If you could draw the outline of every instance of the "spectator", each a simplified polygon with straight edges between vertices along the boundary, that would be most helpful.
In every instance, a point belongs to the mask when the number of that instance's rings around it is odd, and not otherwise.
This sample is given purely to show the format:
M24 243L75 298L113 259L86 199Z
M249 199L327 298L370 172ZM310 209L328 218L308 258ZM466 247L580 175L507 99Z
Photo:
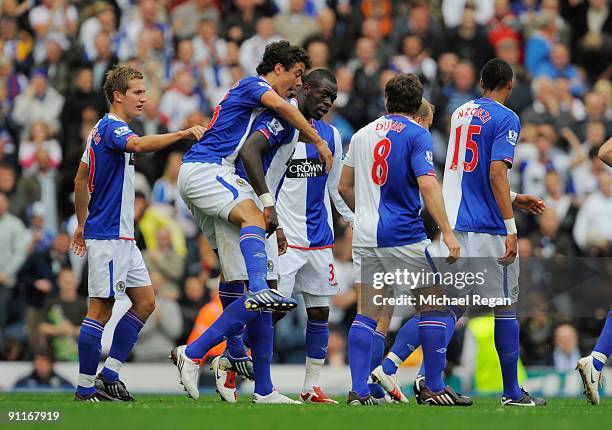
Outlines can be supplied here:
M51 161L48 151L44 148L39 148L36 153L35 163L39 166L31 176L22 176L18 182L15 202L19 216L25 219L26 210L35 202L39 201L43 203L46 215L44 229L55 234L58 230L59 223L58 214L58 182L59 178L56 171L51 168Z
M172 28L175 36L180 39L191 38L195 35L197 29L200 22L205 19L214 22L219 21L219 12L213 0L188 0L174 8L171 14Z
M161 228L156 231L156 248L148 248L143 253L143 257L148 270L151 272L156 272L163 276L165 281L160 287L165 296L177 300L180 294L178 285L184 273L184 259L175 252L172 248L169 229Z
M525 63L528 72L532 75L537 74L541 67L550 60L550 54L554 39L558 29L555 14L550 11L542 11L536 18L536 29L529 37L526 42Z
M567 257L573 257L575 254L571 237L565 233L559 230L560 226L559 219L555 210L548 208L540 215L539 222L539 227L538 231L531 234L530 237L534 250L535 255L539 257L548 258L560 256Z
M0 58L0 79L6 84L8 99L13 103L19 94L20 94L28 87L28 80L24 74L14 70L13 64L9 58L2 55Z
M139 12L133 19L125 20L125 38L121 39L119 48L117 54L120 60L125 60L131 57L136 53L134 48L138 45L140 35L147 31L159 33L155 37L159 37L158 44L154 43L152 45L157 45L161 55L166 59L170 59L172 44L172 40L171 27L165 23L165 19L158 15L158 8L155 0L140 0Z
M256 68L260 61L267 45L282 39L277 33L274 22L271 18L263 17L256 23L256 34L244 41L240 47L240 64L244 71L249 76L256 76Z
M512 38L505 38L495 45L496 56L506 61L512 66L514 74L513 87L512 91L506 105L519 115L533 102L530 85L530 78L521 60L521 49L520 42Z
M182 163L183 152L175 151L169 155L162 177L157 180L153 188L152 197L152 204L162 204L174 207L181 198L177 186L178 175L180 166Z
M493 50L484 28L476 22L476 10L472 7L466 7L463 11L463 15L460 25L454 30L450 32L447 41L447 46L454 52L464 61L472 63L475 69L480 71L486 62L493 57ZM477 2L480 3L488 3L486 2Z
M51 40L55 40L61 45L63 49L68 49L70 45L69 39L77 33L78 19L78 13L76 8L73 4L69 4L64 0L42 0L40 5L31 9L29 16L29 22L35 34L34 61L38 63L44 61L46 53L47 45Z
M111 36L108 32L100 31L96 35L94 39L94 44L96 53L91 59L93 78L93 90L100 93L107 73L112 67L116 65L119 61L112 48Z
M206 292L204 284L197 276L190 276L185 279L184 291L179 302L181 309L181 314L183 318L183 332L177 344L186 344L190 333L195 324L197 316L201 309L206 304Z
M10 59L16 69L22 72L27 72L31 66L32 62L32 58L33 40L31 35L27 31L19 29L17 21L15 17L6 14L2 14L0 21L0 53Z
M225 25L225 39L239 43L239 44L255 35L257 24L262 17L269 17L273 15L273 11L269 2L252 0L234 0L224 21Z
M38 121L44 121L50 125L55 131L60 129L59 117L64 103L64 97L48 84L46 72L40 69L34 72L29 85L27 89L16 98L12 118L18 126L22 127L23 131L27 131L33 122Z
M468 62L460 62L454 69L452 73L452 84L445 89L445 95L447 100L446 107L446 114L451 116L455 109L467 102L476 98L477 96L475 89L476 76L473 65Z
M74 390L74 386L66 379L54 371L54 362L51 354L42 352L35 354L33 361L34 368L30 374L18 379L14 386L15 389L25 389L29 390L36 389L47 390L51 389L62 390Z
M7 200L10 207L9 212L13 214L13 215L17 215L14 205L12 203L15 195L16 185L16 171L13 165L4 163L0 163L0 193L4 194Z
M284 39L289 41L292 45L302 45L305 39L309 36L318 32L319 28L315 19L304 12L305 0L289 0L289 8L287 12L281 13L274 17L274 23L279 35Z
M51 246L55 236L50 232L44 229L44 222L45 216L43 203L39 202L35 202L28 210L29 227L26 232L25 237L26 243L28 244L27 251L28 256L36 252L47 252Z
M570 173L576 197L581 201L589 194L597 190L598 186L594 167L598 166L597 155L599 148L603 143L605 138L605 128L603 124L599 122L592 122L587 127L587 138L585 142L581 143L573 132L568 127L561 130L562 134L569 143L571 148L570 157Z
M353 86L353 93L355 100L355 105L351 105L351 109L355 110L358 120L359 127L373 120L378 116L379 110L376 105L380 92L379 84L381 74L383 70L381 64L377 58L375 41L367 37L363 37L358 40L356 49L357 59L355 67Z
M576 364L581 355L578 345L578 336L575 328L569 324L561 324L555 329L554 336L554 343L553 358L555 370L559 372L569 372L574 371Z
M236 82L245 76L240 64L240 48L237 43L229 41L225 46L225 56L220 64L207 64L203 69L204 80L207 86L206 91L206 96L210 106L216 106L221 102L230 87Z
M105 111L106 103L101 93L94 88L94 76L92 68L88 67L81 67L74 73L73 82L73 86L66 93L66 100L62 109L61 118L65 134L79 134L82 121L82 112L87 105L95 108L99 112Z
M182 69L177 71L173 79L171 87L163 94L160 100L159 109L163 121L167 123L168 131L173 132L180 130L187 117L190 113L201 109L202 101L198 94L195 92L196 88L196 83L190 71L185 69Z
M40 168L37 162L37 154L40 149L46 150L49 156L49 168L56 171L62 160L62 151L61 147L56 139L52 138L50 129L48 124L43 121L37 121L32 123L29 132L29 138L21 143L19 150L19 163L22 169L27 172L34 173Z
M387 65L395 53L395 49L392 49L384 38L384 34L381 28L382 22L372 17L363 20L361 27L361 37L371 39L375 44L376 55L381 64Z
M570 63L570 54L568 48L564 45L560 43L555 43L552 48L549 61L543 63L535 73L535 77L546 76L552 79L556 79L562 77L568 79L570 82L571 91L574 96L581 96L584 91L584 83L580 72L576 66Z
M4 164L11 165L17 165L17 149L13 141L13 138L8 129L4 128L0 122L0 162ZM0 92L1 90L1 83L0 85Z
M36 64L35 67L46 72L48 84L61 94L65 94L70 84L72 71L63 47L58 41L52 39L48 42L46 50L46 56L42 62Z
M557 215L557 220L561 228L568 228L573 222L574 209L572 199L564 190L560 175L555 171L549 171L546 175L545 179L546 195L543 199L546 203L547 207Z
M307 45L306 44L306 49L311 61L311 69L329 68L330 54L328 45L321 39L311 38Z
M422 40L417 35L408 35L403 38L402 45L402 55L395 56L392 62L392 68L402 73L414 73L419 77L424 86L430 86L435 82L436 78L437 67L436 63L424 50Z
M500 42L510 40L520 44L521 38L521 24L519 19L511 9L510 0L496 0L494 3L494 9L493 16L487 25L489 29L488 39L495 50L497 50Z
M461 23L461 15L456 12L462 11L468 8L472 9L474 13L474 19L479 25L483 25L489 22L493 18L495 11L495 6L496 2L492 0L484 0L472 2L468 0L442 0L442 12L445 25L448 28L458 27Z
M563 111L555 93L553 83L548 77L540 77L532 81L532 91L534 98L532 105L523 111L521 118L522 123L530 123L535 124L552 123L556 125L559 129L563 127L572 126L575 122L573 117L569 111Z
M29 346L31 351L39 351L44 347L38 328L41 321L41 310L44 300L57 290L57 278L62 268L70 266L69 256L70 238L67 233L59 233L54 240L51 248L47 251L34 253L28 257L19 272L18 278L20 287L23 291L26 299L25 320L27 329Z
M318 11L316 16L319 33L311 36L304 41L304 46L308 46L312 40L321 40L327 45L330 56L329 62L332 66L338 63L344 63L348 60L350 53L351 39L344 33L346 27L336 25L337 21L336 15L333 10L325 7Z
M109 35L112 40L117 37L117 20L114 9L111 4L104 1L99 1L93 4L93 16L84 20L81 26L79 34L79 40L84 49L87 60L92 61L98 57L98 49L96 45L96 39L98 34L102 32Z
M444 32L431 16L430 6L430 2L419 0L410 3L407 20L398 20L393 26L395 30L392 39L397 47L406 34L414 34L420 37L424 44L425 48L430 56L437 58L440 53L444 43L443 38Z
M42 305L40 331L43 336L49 337L48 342L44 342L54 351L54 356L60 361L78 361L78 347L77 342L81 323L87 312L87 304L85 299L77 294L78 284L74 273L69 268L63 268L57 276L58 293L46 298Z
M165 280L163 276L157 272L150 273L152 285L156 295L156 308L148 319L140 332L137 342L133 349L134 361L139 362L166 362L168 353L175 345L182 331L182 320L181 311L179 306L175 299L168 298L163 291L163 287Z
M608 115L606 107L606 100L599 92L591 91L584 95L584 101L586 115L579 125L578 133L579 137L586 137L586 127L589 122L602 122L606 127L605 134L608 136L612 135L612 118Z
M218 278L215 278L206 283L210 296L210 301L203 306L198 313L192 329L187 341L187 345L197 338L210 327L221 314L223 309L218 290ZM222 342L207 352L209 356L217 356L222 354L225 348L225 342Z
M205 18L200 21L197 28L197 34L193 39L194 60L200 65L205 65L215 68L219 65L224 64L228 53L228 42L218 36L218 31L217 24L214 20Z
M17 272L26 258L26 249L27 245L24 238L25 228L22 222L16 217L9 212L9 202L5 193L0 192L0 242L3 246L0 246L0 332L6 327L9 301L15 285Z
M587 197L584 202L577 215L573 230L573 237L575 242L586 255L595 256L608 256L612 255L612 224L609 219L612 219L612 176L608 171L598 173L599 190Z

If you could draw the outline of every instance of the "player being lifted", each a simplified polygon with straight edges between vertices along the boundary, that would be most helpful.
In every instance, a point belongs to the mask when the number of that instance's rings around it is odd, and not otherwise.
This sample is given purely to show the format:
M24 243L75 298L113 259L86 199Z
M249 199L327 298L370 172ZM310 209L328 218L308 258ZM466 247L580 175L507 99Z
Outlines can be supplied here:
M242 79L231 88L224 99L217 107L208 129L201 140L186 153L179 173L178 184L181 195L202 229L211 237L210 229L214 229L224 274L238 266L236 270L244 269L248 276L249 292L229 305L211 327L189 346L183 345L173 350L171 356L178 368L181 382L190 396L196 400L199 396L198 387L199 363L208 350L220 342L224 337L233 335L251 322L262 327L248 331L258 332L262 337L260 346L251 338L251 349L263 348L272 329L266 313L249 313L248 310L273 309L292 310L296 305L295 300L285 297L270 289L266 283L268 256L264 216L256 201L269 202L270 195L257 196L250 185L235 173L235 163L239 151L250 132L256 116L264 107L274 110L304 134L316 147L328 170L332 167L332 157L328 147L299 111L285 99L291 89L301 85L301 76L309 64L309 58L303 49L282 41L268 44L257 71L260 76ZM243 260L223 262L223 254L231 255L235 245L226 240L219 240L217 225L219 220L239 226L239 247ZM261 390L256 389L256 394L265 395L271 393L271 383Z
M368 388L374 331L382 308L373 301L372 285L365 283L364 273L383 272L387 269L385 261L401 261L403 268L416 272L428 273L434 271L428 249L429 243L420 213L421 208L420 195L444 235L444 241L451 251L448 261L453 262L459 258L459 244L453 234L446 216L442 194L433 169L432 141L430 133L412 119L421 104L423 88L415 74L402 74L390 79L385 88L386 109L388 113L358 131L353 137L345 160L339 187L341 195L350 208L356 208L353 232L353 259L357 278L358 312L349 332L348 348L352 385L347 402L352 405L377 405ZM470 399L458 396L452 388L443 386L442 375L446 354L445 342L446 320L451 317L441 305L420 306L421 316L419 331L426 368L426 378L423 396L429 404L468 406L472 403ZM442 292L440 286L415 285L418 296L438 296Z
M599 405L600 399L598 389L601 377L601 372L608 358L612 353L612 308L607 315L605 324L601 334L591 354L579 360L576 367L580 374L583 382L585 395L590 403L594 405ZM599 154L599 158L610 167L612 167L612 137L600 147Z
M399 367L420 345L418 329L421 315L417 314L403 325L398 332L393 345L380 366L380 359L384 352L384 337L377 348L373 345L372 379L380 384L394 400L407 402L407 400L401 391L398 383L396 374ZM540 214L545 208L544 202L534 195L516 194L513 202L513 206L532 214ZM434 106L430 103L424 99L414 119L422 126L429 129L433 121ZM460 306L448 306L447 310L452 312L452 318L448 318L446 322L447 326L446 339L447 344L451 340L456 322L465 313L465 308ZM425 367L423 363L414 383L414 391L417 403L422 403L419 392L420 382L425 376ZM377 331L381 332L388 326L389 320L378 321ZM376 387L370 387L375 397L381 396L375 393ZM374 342L378 340L381 336L374 336ZM376 357L376 352L380 353Z
M482 70L480 83L484 93L482 98L473 100L457 108L452 115L450 133L443 184L443 193L449 220L461 245L462 255L468 257L459 269L465 272L487 271L487 281L483 287L475 290L482 296L498 299L508 299L513 304L495 307L495 328L494 339L500 362L504 386L501 402L503 406L542 406L546 404L545 400L531 396L518 385L517 369L519 356L519 325L516 314L516 304L519 292L519 262L517 256L517 231L511 202L516 195L509 190L508 169L512 167L515 149L520 133L520 123L516 114L504 105L511 93L513 82L513 70L507 62L497 58L489 61Z
M337 90L335 76L326 69L316 69L303 78L304 85L297 98L299 108L306 118L311 120L318 133L328 144L334 159L334 164L330 172L326 172L323 165L318 158L316 148L302 139L296 145L290 163L281 165L286 174L280 189L268 180L264 182L262 174L256 169L262 164L253 162L265 151L268 155L275 147L268 147L267 141L274 142L273 130L265 130L252 136L242 149L241 156L251 184L258 194L273 191L277 196L278 219L280 226L277 234L282 232L288 245L286 253L279 257L279 293L290 297L294 293L301 293L304 300L308 317L305 340L307 353L305 378L301 398L304 402L323 403L337 403L320 390L319 375L325 360L329 334L328 324L330 297L338 292L334 272L332 248L334 239L330 196L339 212L347 222L352 223L353 215L340 196L337 189L342 166L343 149L339 133L336 129L320 120L331 107L336 98ZM275 206L265 208L266 218L276 223ZM273 320L278 321L284 314L276 313Z
M98 402L106 400L134 400L119 377L119 371L137 340L139 332L155 307L155 296L142 256L134 241L134 182L135 174L133 153L158 151L181 139L187 138L200 139L206 129L200 126L165 135L137 136L126 124L141 114L145 103L145 87L142 74L133 68L119 66L111 70L107 75L103 90L111 106L110 112L103 116L90 133L75 179L75 207L78 223L71 246L77 255L82 256L87 252L88 264L88 294L90 299L87 314L82 323L78 340L79 360L79 375L75 400ZM115 299L127 295L133 305L120 320L115 329L109 355L100 374L95 376L100 358L102 332L111 315Z

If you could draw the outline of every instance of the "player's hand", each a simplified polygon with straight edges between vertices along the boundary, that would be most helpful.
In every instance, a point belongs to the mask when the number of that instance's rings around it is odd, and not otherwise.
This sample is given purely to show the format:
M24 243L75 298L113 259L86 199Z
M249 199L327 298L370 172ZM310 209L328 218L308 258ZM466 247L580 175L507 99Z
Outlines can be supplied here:
M443 234L442 237L445 244L449 251L449 255L446 259L447 264L452 264L458 260L460 256L460 245L454 234L450 231L449 233Z
M513 263L517 255L518 251L518 239L517 234L510 234L506 236L505 247L506 245L506 250L503 256L499 257L497 260L498 264L505 266L509 265Z
M71 243L71 248L76 255L80 257L84 256L87 250L86 244L84 238L84 226L78 226L74 234L73 239Z
M517 195L513 203L514 206L527 212L534 215L542 213L546 208L545 202L541 199L533 195L523 194L517 194Z
M278 220L276 211L274 206L270 206L268 207L264 207L263 213L264 217L265 225L265 230L268 237L274 233L277 229L278 225Z
M278 246L278 256L282 255L286 253L288 247L288 243L285 235L282 228L279 228L276 230L276 234Z
M185 138L192 139L198 141L202 138L203 134L207 131L207 128L200 125L197 125L182 131L184 139Z
M319 153L319 159L323 162L325 163L325 168L327 173L329 173L333 165L333 155L326 142L324 141L323 140L323 144L317 147L317 149Z

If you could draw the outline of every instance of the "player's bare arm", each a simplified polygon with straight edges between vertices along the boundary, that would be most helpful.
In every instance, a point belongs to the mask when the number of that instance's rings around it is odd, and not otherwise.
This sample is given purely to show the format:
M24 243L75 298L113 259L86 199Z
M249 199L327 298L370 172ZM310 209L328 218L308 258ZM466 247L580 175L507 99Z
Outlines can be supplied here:
M513 214L512 203L510 195L510 188L508 178L508 164L504 161L495 160L491 162L489 177L491 185L496 201L505 224L508 231L506 238L506 250L503 256L498 259L498 262L503 265L507 265L512 263L516 257L518 250L517 232Z
M239 156L244 163L244 167L251 185L264 204L264 212L265 229L267 234L272 234L278 228L278 219L274 204L274 199L269 191L266 183L262 158L268 147L268 139L260 132L256 132L250 136L239 151Z
M126 152L139 153L155 152L161 150L182 139L189 139L197 141L203 136L207 129L203 126L197 125L185 130L179 131L172 133L144 136L134 136L129 139L126 145Z
M546 209L546 205L544 201L538 197L533 195L526 194L514 193L511 190L511 197L513 206L517 208L525 211L530 214L535 215L542 213Z
M598 153L598 157L605 163L609 166L612 167L612 138L610 138L601 146Z
M89 198L89 193L87 188L88 180L88 165L81 161L74 181L75 187L74 195L75 193L75 209L78 225L74 234L71 248L76 255L83 257L86 251L86 246L84 236L84 227L88 212Z
M321 138L316 131L297 108L279 95L274 91L268 91L261 96L261 103L265 106L276 111L301 132L309 141L315 145L320 156L321 161L325 162L326 171L329 172L333 164L333 156L327 144Z
M347 205L351 211L355 212L355 204L354 175L354 168L346 165L344 165L342 171L340 179L338 186L338 191Z
M447 258L447 263L454 263L460 256L460 245L454 235L447 216L441 188L435 176L427 175L417 177L418 186L428 211L431 215L439 227L442 234L442 238L444 242L449 250L449 255Z

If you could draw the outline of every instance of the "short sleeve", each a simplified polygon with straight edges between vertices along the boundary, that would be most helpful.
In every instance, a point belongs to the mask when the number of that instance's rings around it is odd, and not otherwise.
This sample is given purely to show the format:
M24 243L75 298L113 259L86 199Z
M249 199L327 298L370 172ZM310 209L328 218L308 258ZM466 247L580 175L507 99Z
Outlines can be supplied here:
M433 144L431 135L427 130L415 136L410 157L411 167L416 177L427 175L436 176L433 161Z
M352 136L347 153L346 154L343 161L343 165L354 168L354 155L353 155L355 148L354 150L355 143L357 139L356 134Z
M273 90L271 86L266 82L260 79L247 79L243 84L241 90L240 96L243 101L250 103L254 105L261 105L261 98L265 92Z
M261 132L267 139L270 146L275 146L285 144L290 142L295 130L294 128L281 119L275 114L270 111L266 111L257 118L252 129Z
M514 159L514 155L521 129L519 119L515 114L511 114L504 119L498 128L495 135L492 147L491 156L491 161L504 161L512 166Z
M132 137L137 136L130 128L126 123L118 122L114 122L109 126L110 140L110 145L113 149L117 151L126 152L126 145L128 140Z

